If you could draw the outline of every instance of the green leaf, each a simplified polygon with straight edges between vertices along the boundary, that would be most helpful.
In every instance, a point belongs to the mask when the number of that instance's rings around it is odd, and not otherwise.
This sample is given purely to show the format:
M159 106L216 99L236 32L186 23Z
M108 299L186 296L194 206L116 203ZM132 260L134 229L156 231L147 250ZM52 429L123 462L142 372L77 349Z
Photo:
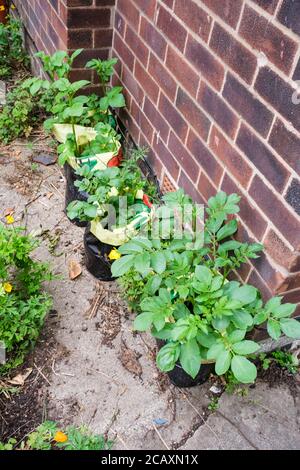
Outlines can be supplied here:
M251 303L256 300L257 296L257 290L255 287L248 285L244 285L232 291L231 296L234 300L238 300L240 301L242 305L247 305Z
M158 274L162 274L166 269L166 260L164 255L163 252L157 252L151 254L151 265L154 271L158 273Z
M146 331L150 329L152 325L153 319L153 314L150 312L145 312L140 314L135 318L134 323L134 330L139 331Z
M94 205L93 205L89 204L91 205L86 205L84 208L84 214L88 217L92 219L94 219L96 217L97 213L97 207Z
M224 318L215 318L212 320L212 324L215 329L221 332L225 331L228 326L229 326L230 322L231 321L227 318L223 317Z
M237 231L238 225L236 220L231 220L231 221L224 225L217 233L217 240L220 241L232 235Z
M281 335L281 327L279 322L273 319L269 319L267 323L267 329L269 336L275 340L278 340Z
M238 343L233 344L233 348L234 352L240 355L245 355L252 354L259 350L260 348L260 346L256 343L253 341L247 340L243 340L245 341L236 342Z
M280 320L280 325L284 334L289 337L292 338L296 339L300 339L300 322L295 319L286 319L284 318Z
M168 343L162 348L161 349L157 355L157 365L161 371L166 372L173 370L179 357L180 353L180 348L179 343Z
M219 355L220 354L225 351L225 347L223 343L215 343L215 344L211 346L207 353L207 359L210 360L216 360Z
M235 356L232 358L231 365L231 369L235 378L240 382L245 384L250 383L254 383L256 379L257 375L257 370L254 364L252 363L246 358L242 356Z
M123 275L129 271L133 266L135 258L135 255L126 255L115 261L112 265L112 276L115 277L119 277Z
M239 342L243 340L246 334L246 330L235 330L230 334L228 338L231 343L235 343Z
M263 310L262 310L255 315L253 320L254 324L255 325L259 325L263 323L267 320L268 316L268 315L267 311Z
M180 362L185 372L191 376L192 378L196 377L200 369L201 365L201 359L200 350L197 341L193 339L181 345L180 356Z
M253 325L253 317L247 312L243 310L242 310L235 312L232 317L231 316L232 321L237 328L242 329L244 330Z
M161 285L162 281L162 279L160 276L156 275L149 279L149 280L147 283L147 291L149 295L154 295L157 291Z
M218 355L215 366L215 371L218 376L225 374L228 370L230 366L231 362L231 355L230 351L226 350L224 351L223 351Z
M212 279L212 274L210 270L210 269L205 266L197 266L195 270L195 278L201 283L208 285L211 283Z
M132 240L117 249L122 254L128 254L139 253L143 253L144 250L142 246L134 241Z
M211 348L216 342L216 336L210 333L206 334L203 332L199 331L197 335L197 340L201 346L203 346L207 348Z
M279 305L278 307L274 308L272 312L274 317L279 318L283 318L291 316L295 311L297 306L294 304L290 303L286 303L286 304Z
M150 265L150 254L148 253L141 253L136 256L134 266L136 270L137 271L142 274L146 272L149 269Z

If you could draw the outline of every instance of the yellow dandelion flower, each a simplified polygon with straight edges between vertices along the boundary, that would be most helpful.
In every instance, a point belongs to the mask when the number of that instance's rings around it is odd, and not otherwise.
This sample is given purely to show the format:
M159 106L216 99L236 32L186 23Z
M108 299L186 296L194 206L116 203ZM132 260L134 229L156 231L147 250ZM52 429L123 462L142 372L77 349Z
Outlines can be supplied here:
M11 292L13 288L13 286L8 282L7 282L3 284L3 287L6 293L11 293Z
M14 223L15 221L14 217L11 215L7 215L6 218L6 223L9 225Z
M0 11L5 11L5 6L3 5L0 6Z
M112 249L108 256L109 259L112 260L117 260L121 258L121 255L115 247L114 249Z
M54 441L55 441L59 443L63 443L67 441L68 441L68 436L64 433L61 431L57 431L54 436Z

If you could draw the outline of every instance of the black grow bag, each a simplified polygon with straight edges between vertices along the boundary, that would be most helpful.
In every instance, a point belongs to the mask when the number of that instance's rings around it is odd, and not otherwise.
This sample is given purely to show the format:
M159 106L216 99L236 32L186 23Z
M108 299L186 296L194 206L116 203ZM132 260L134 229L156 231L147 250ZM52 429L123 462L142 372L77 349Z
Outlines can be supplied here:
M85 231L84 235L84 239L85 259L86 267L90 273L98 279L102 281L111 281L115 279L112 276L111 270L111 266L112 262L109 260L108 256L111 250L116 247L100 242L90 231L90 226L88 225Z
M67 208L70 203L77 200L86 202L89 196L86 192L81 192L74 184L77 179L78 181L78 177L76 174L74 169L67 163L64 166L65 175L66 179L65 204L65 212L67 215ZM77 219L70 220L72 223L80 227L87 227L87 222L83 222L76 218Z
M194 379L185 372L179 362L177 362L174 369L167 373L172 384L180 388L187 388L196 386L204 383L208 380L210 375L214 370L214 364L202 364L198 374ZM157 345L160 350L166 343L165 341L157 339Z

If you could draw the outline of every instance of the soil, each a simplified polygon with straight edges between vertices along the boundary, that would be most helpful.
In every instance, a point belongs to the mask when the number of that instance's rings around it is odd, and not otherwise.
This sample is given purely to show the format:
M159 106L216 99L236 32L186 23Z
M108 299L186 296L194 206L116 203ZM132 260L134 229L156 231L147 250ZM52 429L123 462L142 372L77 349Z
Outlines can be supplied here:
M293 397L295 398L299 396L300 382L300 376L299 371L296 375L291 373L286 369L281 367L274 362L272 362L267 370L259 369L258 373L258 377L267 383L270 388L279 387L285 384L289 389Z
M48 377L51 377L53 360L66 353L56 342L54 332L57 326L55 318L51 317L56 313L52 311L49 315L40 337L33 352L30 353L22 367L16 368L9 377L1 378L6 382L19 374L23 374L29 368L33 370L26 380L24 385L19 387L13 387L18 391L15 393L9 393L7 398L3 393L0 397L0 414L1 418L0 433L0 441L5 441L11 437L21 441L29 433L42 423L47 415L47 397Z

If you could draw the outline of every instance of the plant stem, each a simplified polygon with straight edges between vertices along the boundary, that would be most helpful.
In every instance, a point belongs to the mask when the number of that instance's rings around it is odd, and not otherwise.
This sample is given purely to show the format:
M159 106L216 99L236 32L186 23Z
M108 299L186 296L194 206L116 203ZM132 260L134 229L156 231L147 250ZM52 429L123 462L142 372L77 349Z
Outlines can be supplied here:
M78 157L79 157L79 148L77 142L75 127L74 117L73 119L72 117L72 130L75 141L75 156Z

